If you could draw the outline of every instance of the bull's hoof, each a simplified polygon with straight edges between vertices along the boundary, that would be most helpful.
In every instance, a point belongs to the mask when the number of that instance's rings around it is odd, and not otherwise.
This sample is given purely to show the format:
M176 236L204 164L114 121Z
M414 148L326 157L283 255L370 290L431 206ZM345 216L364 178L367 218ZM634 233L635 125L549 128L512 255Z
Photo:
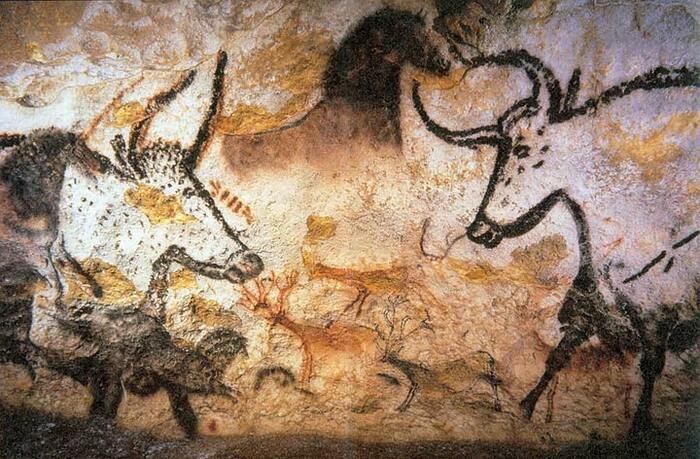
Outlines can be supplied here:
M664 457L668 450L669 445L668 440L660 429L659 429L648 419L635 419L629 431L627 440L628 446L636 455L646 457Z
M649 416L635 416L629 431L628 436L631 441L647 440L651 438L656 437L659 431L654 425Z
M531 420L535 407L535 402L526 397L526 398L522 400L519 404L523 417L527 420Z

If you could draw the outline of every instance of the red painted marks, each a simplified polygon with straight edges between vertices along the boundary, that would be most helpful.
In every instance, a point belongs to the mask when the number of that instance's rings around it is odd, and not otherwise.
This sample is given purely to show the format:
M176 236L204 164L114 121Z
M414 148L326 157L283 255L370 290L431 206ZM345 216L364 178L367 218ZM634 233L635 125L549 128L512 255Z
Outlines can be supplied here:
M229 208L232 212L242 216L249 225L253 222L252 212L249 206L245 204L236 196L231 193L230 190L223 188L218 180L213 180L209 182L211 187L211 195Z

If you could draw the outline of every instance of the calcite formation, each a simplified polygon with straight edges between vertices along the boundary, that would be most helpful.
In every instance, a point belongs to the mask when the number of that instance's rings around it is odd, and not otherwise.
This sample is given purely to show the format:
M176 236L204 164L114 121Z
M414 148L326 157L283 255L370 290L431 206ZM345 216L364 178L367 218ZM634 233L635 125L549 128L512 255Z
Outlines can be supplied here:
M144 430L161 437L308 434L385 442L427 441L490 442L548 449L592 438L635 441L657 435L687 438L687 424L697 422L699 313L698 120L697 4L690 2L497 1L366 1L310 2L185 0L168 2L9 3L0 5L0 319L0 402L69 417L103 416L125 429Z

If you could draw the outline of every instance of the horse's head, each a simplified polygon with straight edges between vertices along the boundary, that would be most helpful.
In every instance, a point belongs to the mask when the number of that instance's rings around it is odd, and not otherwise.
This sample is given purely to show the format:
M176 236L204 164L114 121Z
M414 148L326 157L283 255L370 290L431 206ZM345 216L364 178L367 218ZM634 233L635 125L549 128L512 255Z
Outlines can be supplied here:
M550 152L551 135L549 131L552 120L558 115L560 96L559 84L551 73L537 59L523 51L508 51L503 53L473 60L471 68L487 65L512 66L525 72L532 84L532 91L529 96L516 102L499 117L496 124L459 131L450 130L434 122L428 115L419 96L418 84L414 83L413 97L415 106L428 129L446 142L476 149L486 146L493 147L497 150L496 161L485 192L474 219L467 229L467 236L473 241L488 247L495 247L506 237L516 237L528 231L544 217L550 206L546 198L556 191L551 188L551 181L541 181L537 176L545 164L552 160Z
M127 190L124 201L145 213L153 227L153 236L165 242L163 250L177 257L176 261L205 276L240 283L257 276L263 269L263 264L259 256L248 249L239 237L239 233L230 227L207 190L194 172L199 155L206 147L213 132L212 122L219 108L222 91L226 54L220 51L212 90L211 103L192 145L188 147L159 139L149 142L146 138L152 115L132 126L128 144L119 134L113 139L112 144L122 173L134 186ZM157 95L150 100L146 109L147 114L154 114L192 83L194 71L188 74L169 90Z
M395 50L401 63L408 62L417 68L427 72L443 76L449 72L451 64L444 56L426 27L425 15L421 12L416 14L401 12L394 25L394 35L388 44Z
M411 64L417 68L438 75L446 75L450 68L450 63L443 55L428 29L423 14L389 8L384 8L365 18L352 30L347 34L330 60L325 77L325 89L328 97L339 97L372 105L386 105L387 98L390 104L398 105L399 87L399 78L401 70L406 64Z
M444 56L426 26L426 19L423 12L416 13L386 9L376 14L377 25L371 37L374 38L372 51L382 54L383 59L399 67L407 63L427 72L439 75L446 75L449 71L451 66L449 61Z

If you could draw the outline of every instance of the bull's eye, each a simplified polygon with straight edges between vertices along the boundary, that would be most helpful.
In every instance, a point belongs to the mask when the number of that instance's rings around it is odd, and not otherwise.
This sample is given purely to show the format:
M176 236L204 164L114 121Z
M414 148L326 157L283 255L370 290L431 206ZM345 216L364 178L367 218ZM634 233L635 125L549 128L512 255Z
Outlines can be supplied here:
M529 156L530 147L529 147L525 145L518 145L513 148L513 153L517 158L522 159L529 157L530 155Z

